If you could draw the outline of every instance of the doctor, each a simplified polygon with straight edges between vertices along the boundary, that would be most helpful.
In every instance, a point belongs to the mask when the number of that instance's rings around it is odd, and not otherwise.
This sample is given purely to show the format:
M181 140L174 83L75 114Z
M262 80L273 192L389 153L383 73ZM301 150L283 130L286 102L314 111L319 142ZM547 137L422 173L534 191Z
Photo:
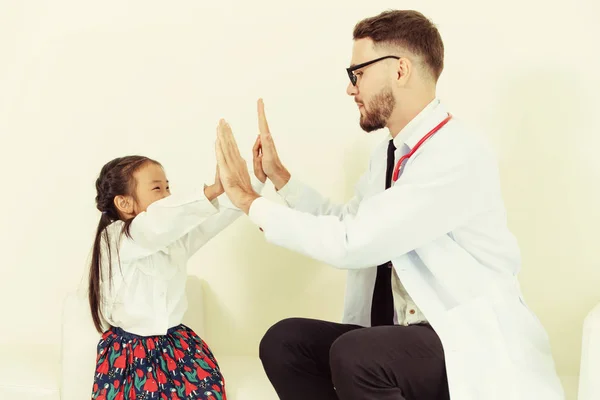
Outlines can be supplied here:
M390 137L374 150L367 169L356 185L356 195L345 205L335 205L289 173L279 159L265 116L263 102L258 103L260 136L254 148L255 165L261 166L289 207L267 200L253 191L248 172L227 122L219 121L216 150L221 179L228 197L262 229L268 241L348 271L343 323L297 318L283 320L269 329L260 343L260 355L266 373L282 400L393 400L501 400L564 400L545 329L523 300L517 277L521 265L518 244L507 227L497 165L492 152L479 133L471 131L436 98L436 84L443 68L444 47L438 30L424 15L414 11L389 11L361 21L355 26L351 66L347 70L350 82L346 91L357 103L362 130L369 132L387 127Z

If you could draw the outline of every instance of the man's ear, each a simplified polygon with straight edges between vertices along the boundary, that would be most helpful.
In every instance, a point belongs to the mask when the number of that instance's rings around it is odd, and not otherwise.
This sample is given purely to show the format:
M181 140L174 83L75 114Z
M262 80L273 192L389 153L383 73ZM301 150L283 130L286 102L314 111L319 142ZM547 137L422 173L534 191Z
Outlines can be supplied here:
M405 57L401 57L397 62L397 82L396 82L398 86L405 86L407 83L413 71L414 66L411 60Z

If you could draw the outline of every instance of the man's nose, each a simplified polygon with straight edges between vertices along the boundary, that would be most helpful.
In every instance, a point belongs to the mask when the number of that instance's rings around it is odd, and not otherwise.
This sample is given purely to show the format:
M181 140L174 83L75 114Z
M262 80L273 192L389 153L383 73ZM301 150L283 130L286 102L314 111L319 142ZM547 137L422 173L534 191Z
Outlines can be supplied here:
M347 87L346 93L350 96L354 96L358 94L358 90L356 86L355 86L350 82Z

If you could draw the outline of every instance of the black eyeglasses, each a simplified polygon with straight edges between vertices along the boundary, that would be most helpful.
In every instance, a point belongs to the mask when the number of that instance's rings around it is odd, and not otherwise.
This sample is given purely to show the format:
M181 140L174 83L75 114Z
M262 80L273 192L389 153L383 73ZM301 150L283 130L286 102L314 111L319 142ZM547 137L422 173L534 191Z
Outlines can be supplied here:
M398 59L399 61L400 57L389 55L387 56L381 57L367 62L352 66L353 67L346 68L348 75L353 86L356 86L357 81L357 77L354 73L355 70L362 68L379 61L390 58Z

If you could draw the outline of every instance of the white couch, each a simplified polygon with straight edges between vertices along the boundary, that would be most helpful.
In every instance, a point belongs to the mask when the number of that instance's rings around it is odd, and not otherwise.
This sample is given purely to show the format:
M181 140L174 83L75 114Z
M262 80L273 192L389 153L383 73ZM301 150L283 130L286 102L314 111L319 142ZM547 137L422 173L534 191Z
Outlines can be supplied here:
M53 347L48 346L30 345L16 347L0 346L0 400L81 400L90 399L95 365L96 349L99 337L93 326L85 294L81 291L67 294L64 302L62 320L62 345ZM227 383L227 400L274 400L278 399L267 378L258 357L239 356L234 354L215 354ZM187 291L191 308L183 321L202 337L204 333L202 281L194 277L189 277Z
M81 400L90 399L98 337L93 327L85 296L75 291L67 296L64 303L62 322L62 342L60 346L46 346L29 343L24 346L0 346L0 400ZM562 376L568 400L600 400L600 303L587 316L584 322L583 333L580 376ZM228 400L278 400L276 395L264 373L258 357L249 357L232 354L215 354L227 381ZM190 310L183 321L201 336L204 334L202 281L192 276L188 282L188 293Z
M589 312L584 320L581 351L578 400L596 400L600 399L600 303Z

